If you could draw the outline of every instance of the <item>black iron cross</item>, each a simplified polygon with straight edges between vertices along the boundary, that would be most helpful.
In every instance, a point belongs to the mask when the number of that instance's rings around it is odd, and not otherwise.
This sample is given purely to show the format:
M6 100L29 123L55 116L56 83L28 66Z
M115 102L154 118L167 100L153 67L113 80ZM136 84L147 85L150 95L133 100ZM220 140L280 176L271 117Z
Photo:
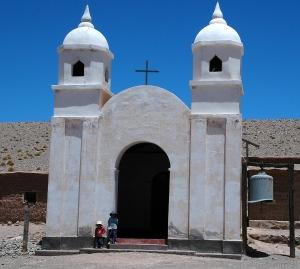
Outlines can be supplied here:
M152 70L148 69L148 60L146 60L146 65L145 69L134 70L137 72L144 72L145 74L145 85L148 85L148 73L157 73L160 71L156 70Z

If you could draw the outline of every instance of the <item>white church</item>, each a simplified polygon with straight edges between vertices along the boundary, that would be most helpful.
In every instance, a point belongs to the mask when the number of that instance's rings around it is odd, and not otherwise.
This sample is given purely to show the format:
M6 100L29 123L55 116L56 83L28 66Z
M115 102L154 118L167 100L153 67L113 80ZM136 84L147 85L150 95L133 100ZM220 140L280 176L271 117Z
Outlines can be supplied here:
M163 239L169 249L195 250L201 252L216 252L228 254L242 253L241 230L241 122L240 99L243 94L241 75L241 60L243 53L243 45L237 32L227 24L217 3L211 22L197 34L192 46L193 60L193 76L189 83L192 94L191 108L187 107L181 100L170 91L156 86L140 85L114 94L111 88L111 75L113 55L105 37L95 29L87 6L78 28L68 33L59 49L59 80L57 85L52 86L55 98L50 155L46 237L43 238L43 249L78 249L92 246L95 224L100 219L106 224L110 211L117 211L119 219L118 238Z

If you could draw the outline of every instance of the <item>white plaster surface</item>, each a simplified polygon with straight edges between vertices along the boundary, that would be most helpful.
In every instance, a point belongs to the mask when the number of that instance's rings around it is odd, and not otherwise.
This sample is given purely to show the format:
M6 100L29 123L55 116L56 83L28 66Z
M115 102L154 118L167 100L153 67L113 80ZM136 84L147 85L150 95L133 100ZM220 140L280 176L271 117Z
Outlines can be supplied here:
M200 42L192 46L193 56L193 80L198 80L211 81L215 82L227 80L241 80L241 58L243 54L243 46L229 41L225 41L223 42ZM222 72L209 72L209 64L211 60L215 56L222 60Z
M54 112L55 116L73 117L74 116L100 116L100 90L89 90L83 91L71 90L67 91L63 90L55 91L55 105Z
M208 118L207 122L206 145L206 186L205 205L206 209L205 226L205 238L208 239L219 239L219 240L223 238L223 223L224 215L223 211L224 205L224 162L225 158L224 154L225 140L225 119L221 118Z
M107 217L110 210L114 209L115 201L114 203L116 186L115 175L115 168L118 168L118 162L126 149L135 144L141 142L148 142L156 144L164 150L168 156L171 164L170 173L169 219L169 236L178 238L183 237L187 238L188 234L188 212L189 190L189 137L190 133L189 120L190 111L178 98L169 92L160 88L152 86L139 86L124 91L110 99L103 108L103 116L100 121L100 129L101 127L99 150L99 175L97 185L97 204L104 204L101 210L97 213L100 219Z
M65 144L65 120L62 118L57 118L53 117L51 122L52 128L50 151L49 175L48 186L47 211L47 236L60 236L61 228L61 218L62 214L61 207L62 200L64 193L61 187L63 181L65 177L64 172L64 160L65 154L64 150Z
M236 241L240 240L240 191L241 169L241 118L239 114L235 115L230 115L223 114L222 117L215 115L209 115L197 114L191 116L191 149L190 172L190 220L189 222L190 238L212 240L232 240Z
M207 119L198 115L193 115L191 118L191 137L190 160L190 195L189 232L190 238L200 239L204 239L205 230L206 208L205 200L206 188L206 170L210 168L206 168L206 141Z
M89 27L79 27L68 33L63 42L64 45L75 45L73 44L80 45L94 45L109 49L109 46L107 41L103 34L101 33L97 30L93 28Z
M65 161L64 159L65 167L65 176L61 186L63 193L62 201L61 206L61 228L61 236L77 236L78 234L77 230L78 226L78 206L79 188L80 172L81 150L82 128L82 121L79 119L66 119L65 124Z
M195 43L203 41L229 41L227 40L238 42L236 43L241 43L241 40L237 32L231 27L225 24L210 24L201 30L197 35L194 42Z
M81 85L102 84L106 83L110 89L111 75L111 62L113 57L109 51L103 50L97 50L89 47L87 48L81 48L79 45L79 48L75 47L73 49L69 49L63 48L59 50L60 61L59 66L59 85ZM72 66L80 60L84 65L84 76L72 76ZM105 71L107 70L109 76L107 82L105 80Z
M241 206L240 202L241 196L240 189L241 191L241 152L242 144L241 136L242 132L241 117L240 115L228 115L226 122L226 145L225 168L225 199L224 212L225 216L224 233L224 240L240 240L241 214Z
M98 124L99 118L95 117L93 118L85 118L83 122L82 146L81 155L80 185L79 198L79 208L78 231L78 236L93 236L96 217L96 212L97 206L95 203L95 187L97 176L97 159L98 137Z
M196 86L192 88L192 105L191 109L193 114L212 114L210 115L219 114L238 114L240 111L240 100L242 91L241 86L236 84L228 85L212 83L211 85L202 85Z

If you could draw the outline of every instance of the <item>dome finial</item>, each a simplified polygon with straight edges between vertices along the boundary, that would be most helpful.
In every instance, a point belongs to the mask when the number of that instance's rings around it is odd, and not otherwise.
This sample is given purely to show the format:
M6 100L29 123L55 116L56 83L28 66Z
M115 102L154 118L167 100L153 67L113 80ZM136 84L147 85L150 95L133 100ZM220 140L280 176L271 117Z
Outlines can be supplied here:
M84 13L81 19L81 24L80 22L79 27L89 27L94 28L94 25L90 22L92 22L92 19L90 14L89 7L90 6L86 5Z
M225 20L223 18L223 14L220 8L219 2L217 2L216 5L215 9L212 16L212 21L211 19L210 24L216 23L227 24Z
M214 18L212 19L219 18L223 18L223 14L220 8L219 2L217 2L216 5L214 12L212 17Z

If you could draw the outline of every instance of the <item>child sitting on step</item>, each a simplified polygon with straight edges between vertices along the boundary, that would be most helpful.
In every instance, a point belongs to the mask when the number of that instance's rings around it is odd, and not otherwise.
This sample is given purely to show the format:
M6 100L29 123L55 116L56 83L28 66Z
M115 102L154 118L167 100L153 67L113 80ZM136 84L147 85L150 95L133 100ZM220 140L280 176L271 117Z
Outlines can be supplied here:
M95 240L94 244L95 248L102 248L104 246L105 242L106 234L106 230L102 223L102 221L97 221L95 231Z

